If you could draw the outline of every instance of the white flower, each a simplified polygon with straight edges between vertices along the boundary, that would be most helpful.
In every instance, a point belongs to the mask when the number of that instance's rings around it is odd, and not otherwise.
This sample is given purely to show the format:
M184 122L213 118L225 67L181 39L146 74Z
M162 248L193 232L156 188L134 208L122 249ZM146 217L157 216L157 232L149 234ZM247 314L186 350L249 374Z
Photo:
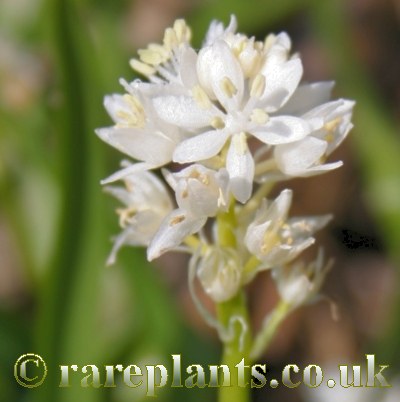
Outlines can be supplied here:
M207 217L203 216L199 217L193 216L180 209L176 209L169 214L163 221L159 229L155 235L147 249L147 259L151 261L168 251L177 250L187 236L191 235L200 231L207 221Z
M272 275L277 285L278 291L282 299L293 308L315 300L321 288L326 275L330 268L331 263L325 264L322 251L320 250L316 259L316 260L306 266L303 261L290 265L277 267L272 270Z
M104 104L108 112L113 119L115 123L114 127L103 128L96 130L97 135L103 140L127 155L142 162L143 170L165 165L172 160L172 155L176 145L181 140L181 135L179 129L166 123L158 118L153 108L152 104L131 87L131 94L106 96ZM107 183L116 180L138 169L135 165L130 165L129 167L105 180L102 182Z
M342 161L325 164L324 162L329 155L339 146L353 126L351 122L351 115L354 102L346 100L338 100L317 107L306 114L305 117L321 117L324 122L322 128L299 141L289 144L279 145L275 148L274 153L275 158L278 168L285 174L291 176L310 176L334 169L342 165Z
M235 205L236 200L245 204L253 194L253 182L312 175L338 167L342 162L325 163L327 158L346 136L351 127L351 114L354 103L346 100L329 101L333 82L325 82L299 85L304 71L298 54L291 55L291 42L288 34L269 35L263 42L236 32L237 22L233 15L228 27L217 21L212 21L201 49L196 50L190 45L191 32L184 20L178 20L165 32L162 44L152 44L138 51L138 59L131 59L131 66L147 78L147 83L137 79L132 82L120 81L128 94L107 96L104 104L114 122L114 126L96 130L100 138L136 161L102 182L106 183L126 177L126 184L133 180L140 183L132 189L108 188L128 206L120 214L124 230L116 241L110 261L122 244L142 244L148 246L147 257L151 260L170 250L183 250L193 253L193 235L201 231L209 218L217 217L215 226L222 225L224 212L232 212L232 234L238 238L245 238L236 251L247 267L240 282L247 283L257 271L289 262L314 242L313 233L328 223L329 217L287 218L292 192L286 189L271 205L264 202L252 222L253 213L259 206L263 187L252 199L249 208ZM225 272L219 265L235 260L225 252L214 250L200 265L201 279L209 282L209 292L214 299L221 299L220 288ZM161 167L165 178L174 192L177 208L173 209L167 190L155 176L147 171ZM139 203L136 193L144 190L144 199ZM171 171L164 168L172 163Z
M118 250L124 245L137 245L148 246L151 240L159 228L161 223L167 214L171 213L173 206L165 186L161 180L151 172L142 171L128 176L124 178L125 187L109 186L104 189L123 203L126 207L117 209L120 225L123 229L122 233L115 238L114 245L107 262L109 264L114 264Z
M302 75L302 67L300 59L296 56L289 58L290 40L285 33L269 38L265 44L240 34L234 34L231 27L224 31L216 24L204 46L198 53L195 68L198 78L191 76L191 87L187 80L185 85L187 93L170 94L166 95L152 96L154 106L161 119L188 132L188 137L176 146L172 159L179 163L188 163L207 160L219 154L224 148L225 144L229 143L225 156L225 164L231 179L231 191L239 201L246 202L251 195L254 172L254 161L247 144L247 136L252 136L266 144L274 145L296 141L322 126L322 120L318 118L304 118L288 115L277 115L278 111L289 99L296 89Z
M241 265L236 250L232 249L211 246L206 249L205 255L199 257L197 265L197 275L205 292L217 303L223 302L228 300L235 296L239 289L241 284L241 273L240 269Z
M248 227L245 237L245 243L249 251L259 259L262 263L262 268L266 269L289 262L299 255L303 250L313 244L315 240L312 236L314 232L325 226L332 217L329 215L318 217L300 217L287 219L288 211L290 207L292 198L292 191L288 190L283 190L273 203L269 207L265 202L261 207L252 223Z
M136 80L130 84L122 82L128 92L125 96L116 95L106 98L105 105L117 125L96 131L102 139L131 157L141 162L139 166L113 174L106 182L118 179L135 170L150 169L167 165L171 161L183 164L198 162L214 168L226 168L230 178L230 190L238 201L245 203L251 196L255 176L258 181L297 176L308 176L338 167L342 163L324 164L326 158L346 135L351 126L350 121L352 103L346 100L328 103L332 82L299 85L304 70L299 55L291 55L291 42L288 34L270 35L262 42L236 32L237 22L233 15L228 27L217 21L212 21L201 50L197 51L190 46L191 32L184 20L177 20L172 27L166 30L162 44L151 44L145 49L139 50L139 59L131 59L132 67L148 78L149 84ZM255 160L248 146L249 138L255 138L264 146L261 155L270 154L271 160Z
M225 211L228 205L228 192L229 178L225 168L217 172L203 166L194 164L183 170L177 173L163 172L167 180L175 192L178 208L170 213L164 220L159 230L152 241L148 249L147 255L149 260L156 258L167 251L178 248L187 236L197 232L204 226L208 217L215 216L218 211Z
M175 192L178 207L194 216L206 216L210 217L215 216L219 210L226 210L229 202L228 196L229 178L227 171L225 169L221 169L217 172L198 164L194 164L184 169L177 173L164 172L166 179Z

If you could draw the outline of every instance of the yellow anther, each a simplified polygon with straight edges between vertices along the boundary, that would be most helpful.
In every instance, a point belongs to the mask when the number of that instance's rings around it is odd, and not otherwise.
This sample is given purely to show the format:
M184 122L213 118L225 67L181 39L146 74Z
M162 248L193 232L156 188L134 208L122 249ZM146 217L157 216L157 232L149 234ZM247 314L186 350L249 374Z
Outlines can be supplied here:
M274 34L270 34L265 38L264 45L264 52L268 52L272 46L273 46L276 41L276 35Z
M254 44L254 48L258 50L260 52L262 52L264 49L264 43L261 41L255 41Z
M153 43L152 43L148 45L148 49L152 51L156 52L163 56L165 58L169 58L170 54L169 50L165 48L165 46L159 44Z
M258 74L254 79L251 85L250 94L251 98L252 97L260 98L263 94L265 90L266 80L265 81L265 76L261 74Z
M125 124L129 126L139 127L143 127L145 124L145 112L143 107L139 99L134 96L126 93L123 97L130 110L129 111L121 110L117 111L117 116L121 118L121 119L125 121L123 125Z
M173 28L168 28L165 30L163 42L165 47L169 50L171 50L179 44L178 41L178 39L176 33Z
M267 231L264 235L263 242L261 246L261 252L265 254L269 253L272 249L281 243L281 239L280 238L276 232Z
M329 132L325 135L324 140L329 143L333 142L334 138L334 135L330 132Z
M336 118L328 122L324 125L324 127L327 131L331 133L336 130L339 125L341 122L341 118L339 117Z
M235 135L232 139L233 143L233 145L235 148L237 154L242 155L243 155L248 152L247 138L245 133L243 132L242 131L239 135Z
M125 101L131 105L134 109L135 110L139 111L139 112L144 114L144 111L143 106L139 99L135 96L130 94L125 94L123 97Z
M147 49L139 49L138 53L142 62L151 65L156 66L165 62L169 59L170 53L163 46L156 44L150 44Z
M116 211L119 215L119 223L122 228L125 228L128 224L132 223L132 218L136 215L137 211L136 208L132 207L127 207L129 208L125 208L117 209Z
M130 63L131 68L143 75L146 76L150 76L155 74L156 72L156 70L152 67L136 59L132 59L131 58Z
M170 226L174 226L182 222L186 219L184 215L179 215L175 217L170 220Z
M262 109L257 108L252 111L250 118L252 122L262 125L267 123L269 119L269 117L267 113Z
M208 176L205 174L200 173L198 170L194 169L193 169L189 176L189 178L195 179L199 181L203 184L207 186L210 184L210 180Z
M235 55L240 63L245 77L250 78L257 74L260 69L262 62L262 54L263 50L259 48L259 42L254 43L254 38L248 39L247 37L237 39L232 45L232 50Z
M208 186L210 184L210 180L208 176L206 175L201 175L199 179L201 183L205 185L206 186Z
M231 98L236 94L238 90L237 89L229 77L224 77L221 81L221 89L223 90L227 97Z
M184 20L183 19L179 19L175 21L173 28L176 34L177 39L179 44L185 42L189 42L191 38L191 31Z
M217 116L211 120L211 126L215 128L216 129L223 129L225 126L225 124L222 118Z
M247 38L242 38L235 43L234 44L232 50L235 55L238 56L241 54L249 42Z
M212 104L208 96L204 90L200 85L197 85L193 87L192 92L193 97L198 105L203 109L208 109L210 108Z
M239 60L244 74L246 78L251 78L255 76L258 72L259 71L262 64L262 57L258 50L252 49L251 52L244 52L239 55Z

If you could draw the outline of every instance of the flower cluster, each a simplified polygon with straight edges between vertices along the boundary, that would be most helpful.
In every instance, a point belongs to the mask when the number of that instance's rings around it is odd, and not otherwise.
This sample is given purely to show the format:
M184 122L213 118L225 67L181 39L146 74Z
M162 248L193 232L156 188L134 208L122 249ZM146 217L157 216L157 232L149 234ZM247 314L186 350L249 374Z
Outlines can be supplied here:
M340 167L341 162L325 162L329 156L343 140L351 128L351 116L354 102L345 99L329 100L333 82L301 83L303 68L299 54L291 54L291 42L288 34L269 35L263 42L236 32L236 19L232 17L228 27L217 21L212 22L200 51L190 45L191 31L183 20L178 20L164 32L163 44L152 44L138 52L138 59L131 60L130 65L147 80L121 81L127 94L107 96L104 105L115 123L112 127L97 129L97 136L137 162L124 162L124 168L103 181L105 185L121 179L126 187L106 186L107 190L124 204L124 208L117 210L123 231L116 239L109 261L113 262L119 248L125 244L146 246L149 261L170 250L182 250L191 253L196 274L206 293L217 303L229 300L262 269L273 269L282 298L297 306L317 292L326 270L320 258L306 269L301 264L288 273L288 264L314 242L314 233L326 225L331 216L292 218L288 216L293 192L285 189L273 202L264 198L274 183L291 178L315 175ZM311 270L315 279L309 279Z

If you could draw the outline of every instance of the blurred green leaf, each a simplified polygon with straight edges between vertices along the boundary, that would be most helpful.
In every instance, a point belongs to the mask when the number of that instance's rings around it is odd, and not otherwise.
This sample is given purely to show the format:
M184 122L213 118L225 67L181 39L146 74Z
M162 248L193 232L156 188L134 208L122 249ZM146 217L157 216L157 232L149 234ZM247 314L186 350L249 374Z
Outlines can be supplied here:
M344 1L336 2L315 2L315 6L311 9L316 35L322 42L330 57L330 61L334 69L338 84L344 94L348 97L356 100L355 122L356 128L352 136L353 147L362 168L362 172L365 198L371 212L380 231L388 252L398 265L397 276L397 283L400 282L400 167L399 159L400 151L400 140L398 136L398 128L385 107L385 103L378 92L360 60L356 56L351 41L349 22L344 21L343 14ZM400 359L400 345L398 341L400 334L400 293L394 308L391 313L393 318L385 341L381 342L381 357L388 363L399 365Z

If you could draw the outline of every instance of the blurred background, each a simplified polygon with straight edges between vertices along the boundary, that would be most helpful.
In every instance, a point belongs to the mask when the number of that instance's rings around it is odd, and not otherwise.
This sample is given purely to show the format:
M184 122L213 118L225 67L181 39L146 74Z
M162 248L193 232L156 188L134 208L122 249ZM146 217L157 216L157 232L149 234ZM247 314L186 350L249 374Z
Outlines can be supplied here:
M121 155L95 137L94 129L112 124L102 105L103 95L122 91L118 78L135 79L127 63L139 47L161 41L164 29L179 17L185 17L193 29L195 46L199 46L210 20L216 18L228 23L231 12L237 15L240 31L261 39L271 32L287 31L293 39L293 50L301 53L307 81L336 80L334 98L343 97L357 100L353 132L331 159L344 161L343 168L319 177L285 183L295 190L293 214L334 213L335 219L318 239L335 261L323 291L336 306L338 318L333 320L329 301L298 310L284 325L264 358L273 379L288 362L303 367L311 363L330 368L340 363L363 364L366 353L376 354L377 363L391 365L387 371L394 380L400 373L400 142L399 131L400 103L400 3L396 0L206 0L0 0L0 401L70 402L119 402L144 400L144 391L120 386L115 388L81 389L78 378L69 389L59 389L59 364L139 364L170 363L170 353L182 354L183 364L218 364L219 343L214 332L201 321L188 294L186 261L182 256L168 255L151 267L145 260L143 250L122 249L115 267L104 267L112 235L119 232L115 214L116 202L104 194L98 181L117 169ZM332 400L377 402L400 400L398 390L360 393L340 390L268 389L254 390L253 401L327 402ZM19 355L30 352L38 353L45 359L50 373L42 386L33 390L20 387L13 377L13 365ZM247 290L255 329L278 299L268 272ZM159 394L160 401L216 401L215 389L190 390L165 388Z

